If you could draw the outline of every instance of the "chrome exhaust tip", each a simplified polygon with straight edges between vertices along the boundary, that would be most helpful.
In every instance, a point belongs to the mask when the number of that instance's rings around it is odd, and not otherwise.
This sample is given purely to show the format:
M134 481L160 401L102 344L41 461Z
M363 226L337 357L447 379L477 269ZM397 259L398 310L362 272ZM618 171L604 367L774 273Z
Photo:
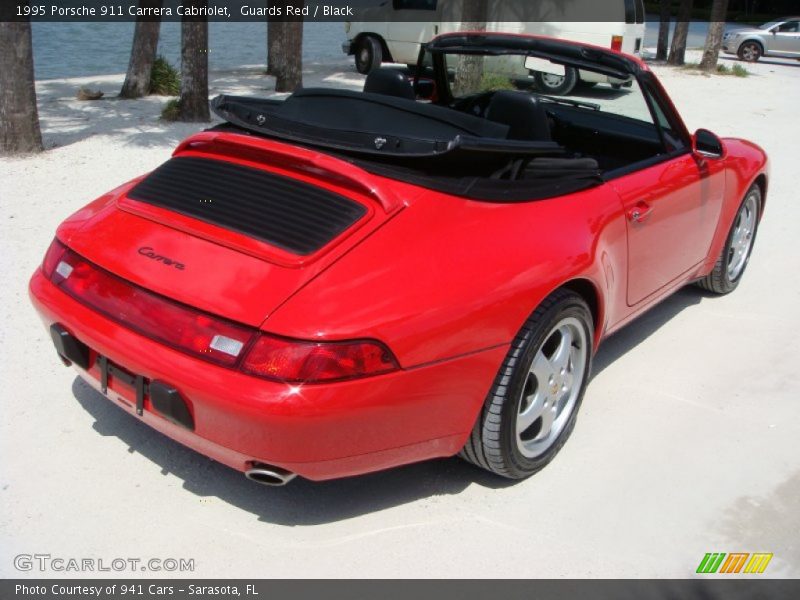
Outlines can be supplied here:
M296 477L296 474L277 467L272 466L259 463L253 463L251 467L245 472L245 476L249 479L260 484L270 486L284 486Z

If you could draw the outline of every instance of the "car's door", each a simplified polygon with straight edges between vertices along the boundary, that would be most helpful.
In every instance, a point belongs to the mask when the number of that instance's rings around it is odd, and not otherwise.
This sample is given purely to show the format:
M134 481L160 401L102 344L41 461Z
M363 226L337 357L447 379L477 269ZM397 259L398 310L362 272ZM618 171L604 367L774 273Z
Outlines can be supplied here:
M800 22L796 20L788 21L777 26L771 35L770 50L776 53L795 56L800 56Z
M686 138L685 129L676 119L670 105L660 98L658 90L646 86L644 92L648 97L652 113L664 145L663 152L640 165L632 165L628 173L612 179L611 183L621 198L627 223L628 245L628 269L627 302L630 307L647 299L687 274L706 258L717 224L722 205L724 189L724 176L722 162L716 159L701 157L691 152L691 141Z

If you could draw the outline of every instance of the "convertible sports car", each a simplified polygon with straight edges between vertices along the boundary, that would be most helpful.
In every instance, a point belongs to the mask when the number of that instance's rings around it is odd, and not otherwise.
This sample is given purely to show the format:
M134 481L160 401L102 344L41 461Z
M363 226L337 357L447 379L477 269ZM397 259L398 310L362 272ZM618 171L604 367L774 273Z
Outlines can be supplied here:
M545 38L485 33L457 33L438 37L424 47L412 80L402 71L381 68L368 75L363 92L302 88L284 100L220 96L212 104L225 123L187 138L161 167L102 196L65 220L30 283L31 298L50 332L60 358L109 399L172 438L265 484L282 485L297 475L320 481L454 454L506 478L524 478L549 463L572 432L599 342L683 285L694 283L717 295L735 290L745 270L766 199L768 170L765 153L749 141L719 138L705 129L690 135L659 82L642 61L611 50ZM533 73L562 74L567 66L625 81L626 87L595 86L579 98L551 97L534 92Z

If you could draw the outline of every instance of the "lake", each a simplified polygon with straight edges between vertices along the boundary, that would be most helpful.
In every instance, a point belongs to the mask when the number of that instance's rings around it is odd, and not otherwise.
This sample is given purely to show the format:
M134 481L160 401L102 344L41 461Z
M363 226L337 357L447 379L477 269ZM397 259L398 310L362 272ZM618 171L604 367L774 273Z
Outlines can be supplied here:
M69 23L33 23L33 35L35 74L37 79L46 79L124 73L127 68L135 23ZM211 70L222 70L245 65L266 64L266 23L238 22L210 22L209 27L209 66ZM340 44L347 39L341 22L309 22L304 25L303 59L307 62L328 62L344 59ZM159 52L175 65L180 63L180 22L164 22L161 27ZM688 47L698 47L703 45L707 28L706 22L691 22ZM655 46L658 27L657 19L649 16L646 31L645 46Z

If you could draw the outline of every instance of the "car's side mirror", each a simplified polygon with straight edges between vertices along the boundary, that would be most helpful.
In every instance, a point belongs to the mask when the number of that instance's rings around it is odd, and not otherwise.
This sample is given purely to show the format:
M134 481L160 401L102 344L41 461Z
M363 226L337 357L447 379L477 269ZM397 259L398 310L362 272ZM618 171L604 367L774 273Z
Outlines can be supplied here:
M724 148L722 142L718 136L712 132L706 129L698 129L692 137L692 144L694 153L704 157L717 158L721 158L724 153Z
M418 98L429 100L434 98L436 90L436 86L434 81L429 79L421 79L416 82L415 89L415 93Z

